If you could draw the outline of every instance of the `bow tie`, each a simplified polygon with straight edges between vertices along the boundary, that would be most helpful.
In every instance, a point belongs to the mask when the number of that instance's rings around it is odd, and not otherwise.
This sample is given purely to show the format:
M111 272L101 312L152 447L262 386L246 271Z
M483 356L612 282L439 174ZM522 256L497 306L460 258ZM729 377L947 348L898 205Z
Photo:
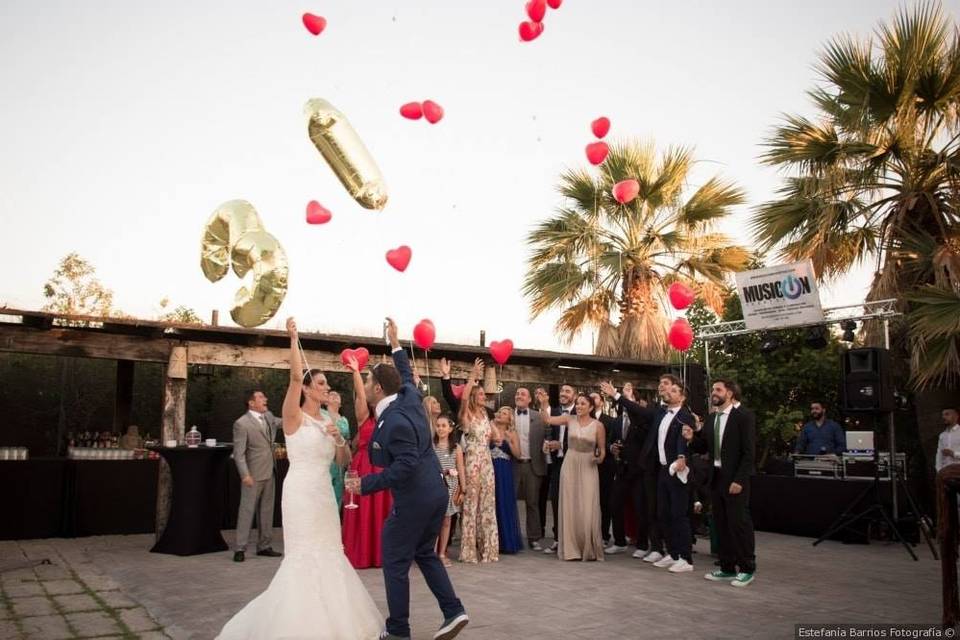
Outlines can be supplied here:
M525 409L517 409L516 414L519 415L527 415L528 411Z

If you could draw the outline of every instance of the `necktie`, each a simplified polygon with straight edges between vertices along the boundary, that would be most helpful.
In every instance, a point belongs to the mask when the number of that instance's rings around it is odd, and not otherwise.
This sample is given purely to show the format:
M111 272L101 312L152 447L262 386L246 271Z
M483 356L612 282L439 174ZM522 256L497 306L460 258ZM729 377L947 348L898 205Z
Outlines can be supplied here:
M721 430L720 428L722 412L715 413L714 435L715 443L715 459L719 460L721 456L721 446L722 442L721 435Z

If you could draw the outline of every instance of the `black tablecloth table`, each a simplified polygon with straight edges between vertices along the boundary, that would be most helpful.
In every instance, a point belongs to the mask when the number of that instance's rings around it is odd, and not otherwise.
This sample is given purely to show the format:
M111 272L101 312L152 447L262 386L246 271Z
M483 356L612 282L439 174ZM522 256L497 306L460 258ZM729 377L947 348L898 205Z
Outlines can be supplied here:
M96 535L151 533L155 531L156 498L159 460L68 460L67 465L67 486L62 536L77 537Z
M155 448L169 464L172 478L172 491L170 513L166 527L151 552L164 553L184 556L228 550L220 529L224 491L223 482L232 445L218 445L214 447L195 447Z
M65 473L65 458L39 458L19 461L0 461L0 508L3 514L0 518L0 540L10 540L54 537L61 535L66 482Z

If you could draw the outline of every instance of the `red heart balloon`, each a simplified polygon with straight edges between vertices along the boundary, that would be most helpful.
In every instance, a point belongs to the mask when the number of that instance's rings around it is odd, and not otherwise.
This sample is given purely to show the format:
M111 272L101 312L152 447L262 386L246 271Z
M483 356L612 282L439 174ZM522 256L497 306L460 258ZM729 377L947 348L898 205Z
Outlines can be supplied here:
M400 108L400 114L407 119L416 120L420 119L423 115L423 109L421 103L417 102L412 102L404 104Z
M412 251L409 246L404 245L395 249L389 250L386 254L386 260L393 268L401 272L405 271L412 257Z
M452 392L455 398L460 399L462 398L463 393L465 386L464 384L452 384L451 387Z
M600 141L598 142L591 143L586 146L586 154L589 162L594 165L601 165L606 158L609 152L609 148L605 142Z
M626 204L632 201L638 196L640 188L638 180L628 179L615 184L612 191L614 197L620 204Z
M429 123L434 124L440 121L444 115L444 109L438 104L430 100L427 100L422 103L423 115Z
M413 334L416 345L425 350L429 350L434 343L436 332L432 320L424 319L414 327Z
M678 310L683 310L690 306L693 302L695 298L695 293L692 288L682 282L675 282L668 288L668 296L674 308Z
M528 21L526 22L522 22L519 26L519 33L521 41L528 42L533 40L540 36L544 29L544 22L538 22Z
M507 339L503 341L494 341L490 344L489 351L496 362L501 365L505 364L511 355L514 347L512 340Z
M302 17L303 24L309 32L315 36L319 35L325 28L327 24L326 18L309 13L304 13Z
M352 356L357 359L359 370L361 371L365 369L369 360L369 353L367 349L363 347L361 347L355 350L347 348L342 351L340 355L340 359L343 365L347 366L349 356Z
M537 23L541 22L545 17L547 6L546 0L529 0L525 6L527 14L532 22Z
M601 139L605 137L609 131L610 127L610 120L605 117L601 117L591 122L591 129L594 135L599 139Z
M307 206L306 211L306 220L308 224L324 224L328 222L332 219L332 213L316 201L310 201Z
M557 9L561 6L562 2L562 0L546 0L549 7L553 9Z
M674 321L669 330L668 335L668 340L671 346L680 351L684 351L688 349L692 346L694 339L694 333L692 328L688 321L684 318L679 318Z

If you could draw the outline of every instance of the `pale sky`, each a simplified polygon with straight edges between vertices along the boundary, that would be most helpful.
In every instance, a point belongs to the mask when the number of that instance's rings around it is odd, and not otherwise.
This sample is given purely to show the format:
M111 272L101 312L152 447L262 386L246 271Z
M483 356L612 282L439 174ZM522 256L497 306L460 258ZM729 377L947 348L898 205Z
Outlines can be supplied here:
M558 348L551 314L531 323L521 288L528 230L561 203L553 187L563 167L587 165L583 149L592 139L588 123L602 114L612 119L611 139L652 136L660 145L694 145L699 163L691 188L716 171L745 187L751 206L772 197L779 176L759 163L760 143L783 112L813 113L804 95L817 79L813 67L820 45L837 32L868 33L899 6L894 0L746 0L734 2L568 0L547 15L545 33L535 42L520 44L516 27L525 18L523 0L184 2L0 0L0 219L5 227L0 303L39 309L42 286L62 256L74 250L90 260L124 312L150 318L163 297L194 308L207 320L215 307L226 322L239 281L234 275L210 284L198 268L202 225L220 202L249 199L290 256L290 292L270 328L295 314L303 330L379 336L383 314L395 314L406 336L420 318L432 318L441 342L476 343L482 328L490 341L511 337L519 348ZM346 114L380 166L389 186L390 202L382 213L369 212L353 202L308 139L301 108L312 97L324 97ZM870 267L825 290L825 306L862 300ZM404 120L397 111L402 103L430 98L442 105L447 115L438 125ZM411 265L403 275L387 266L383 253L403 243L414 249ZM332 223L313 227L304 223L305 204L315 198L335 214ZM327 30L313 38L300 23L304 10L327 17ZM746 206L723 228L746 244ZM589 352L589 334L571 348Z

